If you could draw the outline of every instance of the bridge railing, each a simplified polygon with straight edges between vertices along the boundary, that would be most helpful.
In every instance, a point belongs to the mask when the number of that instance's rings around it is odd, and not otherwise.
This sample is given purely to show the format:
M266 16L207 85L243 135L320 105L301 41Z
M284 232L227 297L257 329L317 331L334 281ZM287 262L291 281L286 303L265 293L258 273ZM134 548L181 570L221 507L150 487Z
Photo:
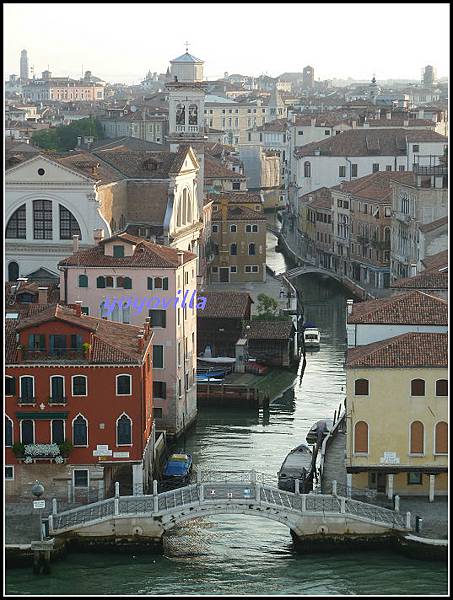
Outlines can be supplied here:
M52 530L58 530L76 526L114 515L115 509L115 499L113 498L108 499L84 506L68 510L58 514L52 514L50 520Z
M345 498L345 512L348 514L363 518L369 521L373 521L380 524L385 524L391 528L406 529L407 521L406 523L407 517L390 509L388 509L356 500Z

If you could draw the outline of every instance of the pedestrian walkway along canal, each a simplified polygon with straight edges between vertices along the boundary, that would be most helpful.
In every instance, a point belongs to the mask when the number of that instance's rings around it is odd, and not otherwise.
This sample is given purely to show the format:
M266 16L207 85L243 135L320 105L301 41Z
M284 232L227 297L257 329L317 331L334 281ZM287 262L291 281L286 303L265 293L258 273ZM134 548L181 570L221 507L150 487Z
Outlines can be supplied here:
M276 522L259 517L232 515L191 520L166 535L164 555L143 555L100 553L70 553L65 560L55 562L50 577L33 576L31 568L7 571L7 593L14 594L224 594L437 594L447 593L447 568L442 563L411 559L389 550L303 555L295 551L288 528ZM312 424L323 417L331 417L346 393L343 366L345 346L345 305L347 293L334 281L314 275L305 275L294 282L303 292L306 318L316 323L323 335L320 351L307 354L307 366L300 386L298 380L293 391L271 405L269 415L226 409L202 409L196 425L186 437L185 447L193 456L195 464L206 470L256 470L275 476L289 449L303 442ZM283 256L274 252L275 236L268 235L268 265L277 272L284 270Z

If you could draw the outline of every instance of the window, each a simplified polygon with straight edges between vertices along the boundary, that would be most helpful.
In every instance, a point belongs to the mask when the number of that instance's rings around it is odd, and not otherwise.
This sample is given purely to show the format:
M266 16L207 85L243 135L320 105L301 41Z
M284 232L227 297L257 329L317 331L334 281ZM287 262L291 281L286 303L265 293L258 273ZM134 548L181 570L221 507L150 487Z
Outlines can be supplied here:
M441 379L436 381L436 396L448 396L448 380L444 379Z
M330 135L330 130L325 130L324 133L326 136Z
M105 287L108 287L113 288L114 286L114 281L112 276L106 276L105 279Z
M236 233L237 231L237 226L233 224L234 225L230 225L230 232L232 233Z
M339 166L339 177L342 178L346 177L346 167L344 166Z
M219 245L214 243L213 248L214 255L219 255Z
M304 162L304 177L308 177L307 178L311 177L311 164L309 161L305 161L307 162Z
M353 177L357 177L358 175L358 165L356 164L352 164L351 167L351 176Z
M131 375L124 374L122 375L117 375L116 380L116 395L131 395L132 379Z
M413 421L410 426L410 454L424 454L424 426L422 422L418 421Z
M249 256L255 256L256 252L256 249L255 244L249 244Z
M117 446L124 445L132 445L132 422L130 418L124 413L117 421Z
M78 375L76 376L72 376L72 396L87 396L87 377L83 375Z
M72 239L73 235L78 235L80 241L81 237L81 233L79 225L77 221L71 212L63 206L59 204L60 237L60 239L65 240Z
M8 447L12 447L13 445L13 423L11 419L6 415L5 416L5 446Z
M8 265L8 281L12 282L17 280L19 276L19 266L17 262L15 261L11 261Z
M217 233L218 231L218 225L212 225L212 231L213 233Z
M369 395L369 381L366 379L357 379L355 382L355 395Z
M83 488L87 488L89 484L89 473L87 469L75 469L73 472L73 481L74 487Z
M435 454L448 454L448 426L447 422L441 421L436 424L435 429Z
M8 222L6 229L6 238L13 239L26 239L26 205L24 204L16 210L13 214Z
M230 272L233 273L237 273L237 267L235 266L231 266L230 268Z
M259 269L257 265L246 265L244 269L245 273L258 273Z
M355 425L354 430L354 452L368 454L368 426L366 422L362 421L358 421Z
M20 421L20 425L21 443L26 444L32 444L35 442L34 435L34 420L25 419Z
M51 443L61 444L65 441L64 428L64 419L55 419L51 421Z
M405 165L399 165L398 169L400 172L404 172L405 170Z
M178 380L178 396L181 397L182 395L182 382L180 378Z
M105 288L105 277L101 276L98 276L96 280L96 287L99 288Z
M5 376L5 395L7 396L11 396L15 395L16 391L16 380L14 377L10 376Z
M64 398L64 376L50 376L50 393L51 391L50 400L51 403L64 403L65 399Z
M87 421L82 415L78 415L73 421L73 446L88 446L88 440Z
M52 202L48 200L35 200L33 203L33 212L34 234L34 239L52 239Z
M379 171L379 167L380 167L379 163L374 163L372 166L372 172L374 173Z
M154 328L166 328L166 310L149 310L149 316L151 319L151 326Z
M415 379L411 381L411 396L425 396L425 381L422 379Z
M157 419L158 418L162 418L163 416L163 408L153 407L153 417Z
M5 480L14 480L14 467L12 466L5 466Z
M410 485L422 485L422 473L418 472L410 472L408 473L407 474L407 484Z
M414 153L418 153L419 151L419 145L415 144L414 144L412 149Z
M238 244L234 243L230 245L230 255L234 256L237 255L237 245Z
M22 403L32 403L35 401L34 394L34 377L30 376L20 376L20 397L19 401Z
M386 165L386 170L387 172L391 172L392 170L392 165Z
M164 349L163 345L154 345L153 348L153 362L154 368L164 368Z
M166 382L160 381L153 381L153 397L156 398L166 399Z
M304 134L303 130L298 130L298 135L303 135Z
M131 278L127 277L124 277L124 286L123 284L124 289L132 289L132 282Z
M233 180L232 187L233 191L239 191L241 189L240 186L240 181L238 180Z
M84 287L84 288L88 287L88 276L83 274L78 276L78 283L79 287Z
M218 273L218 267L214 266L212 268L212 273Z
M49 353L53 355L62 356L65 352L67 348L66 335L55 334L49 336Z

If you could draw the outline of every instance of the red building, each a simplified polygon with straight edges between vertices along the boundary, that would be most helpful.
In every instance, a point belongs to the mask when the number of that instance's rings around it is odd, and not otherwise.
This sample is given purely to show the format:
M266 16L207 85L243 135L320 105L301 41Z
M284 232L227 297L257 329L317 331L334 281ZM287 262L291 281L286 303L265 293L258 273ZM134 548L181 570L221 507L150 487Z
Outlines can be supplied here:
M153 437L152 406L152 332L148 319L142 328L91 317L81 314L81 303L72 307L59 305L29 305L29 311L6 309L6 371L5 394L6 496L30 498L30 483L39 478L45 488L47 497L59 497L69 502L101 499L110 493L115 479L129 483L128 493L141 493L150 479Z

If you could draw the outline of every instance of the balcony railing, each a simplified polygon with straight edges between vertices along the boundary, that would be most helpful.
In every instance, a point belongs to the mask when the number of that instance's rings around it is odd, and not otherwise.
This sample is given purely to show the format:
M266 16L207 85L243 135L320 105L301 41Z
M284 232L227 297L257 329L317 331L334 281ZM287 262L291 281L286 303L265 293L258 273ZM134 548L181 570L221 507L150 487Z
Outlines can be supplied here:
M72 360L79 360L83 358L85 354L82 349L66 348L53 349L55 350L24 349L24 360L27 361L55 360L55 359Z
M18 398L18 404L35 404L36 402L36 397L22 396Z
M200 129L201 128L197 125L176 125L176 132L179 133L199 133Z
M404 213L400 211L394 211L394 217L399 220L405 223L409 223L412 218L410 214Z
M48 402L53 405L56 404L66 404L67 402L67 397L59 396L52 396L54 397L49 397Z

